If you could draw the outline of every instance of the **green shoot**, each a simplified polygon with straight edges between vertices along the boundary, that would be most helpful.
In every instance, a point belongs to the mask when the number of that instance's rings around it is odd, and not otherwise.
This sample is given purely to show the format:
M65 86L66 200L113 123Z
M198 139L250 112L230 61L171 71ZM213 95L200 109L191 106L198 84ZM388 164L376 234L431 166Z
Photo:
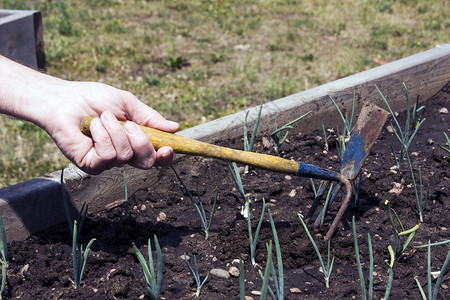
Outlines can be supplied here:
M260 300L266 300L269 287L270 274L273 268L272 263L273 265L272 256L272 241L271 239L266 247L268 252L265 270L263 277L262 275L263 281L261 291Z
M437 242L429 244L417 246L414 246L414 248L424 248L429 246L427 245L433 246L444 245L450 243L450 240L445 240L443 241Z
M245 192L243 186L242 179L241 177L236 163L232 163L233 169L230 165L229 168L230 172L235 183L241 196L244 201L244 205L241 212L245 219L249 217L249 201L248 197L245 196Z
M314 181L311 177L310 179L311 187L312 187L314 194L315 197L317 197L317 192L320 190L324 183L324 180L321 180L318 188L316 189L314 182Z
M240 300L245 300L245 282L244 265L242 259L239 259L239 276L240 294Z
M217 187L216 191L212 208L209 219L209 222L207 219L205 210L203 206L203 204L198 192L198 185L197 188L197 201L195 201L193 196L182 180L181 178L175 170L173 166L171 166L171 168L175 174L177 178L182 185L184 189L188 195L196 211L199 216L202 223L203 228L205 235L205 240L207 240L209 236L209 232L212 222L216 208L216 205L218 197L218 189Z
M357 237L355 221L355 217L353 215L352 222L352 228L354 241L354 245L357 265L361 288L361 292L362 300L373 300L373 285L374 281L373 274L374 267L373 250L372 246L371 237L369 233L367 235L368 240L369 258L369 274L368 291L366 288L366 283L362 269L361 261L358 242ZM389 277L384 297L383 299L387 300L389 297L392 285L393 277L393 270L391 266L389 266Z
M353 95L352 104L352 110L350 119L349 119L347 114L345 114L345 118L342 112L332 97L330 95L329 97L333 103L337 110L344 124L344 130L343 139L349 138L353 130L353 126L354 114L355 106L356 94Z
M328 139L329 139L329 135L327 135L323 121L322 119L322 129L324 137L325 149L327 151L329 150Z
M420 225L416 225L410 229L405 230L403 225L394 209L390 205L389 201L385 200L385 204L387 207L389 219L394 231L395 245L394 250L390 244L388 247L389 252L394 253L395 259L398 259L405 250L413 238L416 232ZM393 261L391 260L390 266L393 267ZM396 224L402 229L399 231Z
M444 132L443 134L445 135L447 146L449 146L450 147L450 139L446 133ZM450 148L444 147L443 145L438 144L438 146L446 151L450 155ZM446 159L450 161L450 156L447 155L443 157L445 158L443 159Z
M6 284L7 277L8 259L8 255L7 242L5 230L3 222L2 214L0 212L0 232L1 236L0 241L0 251L1 255L0 260L2 271L2 278L0 290L0 299L2 299L2 297Z
M196 258L195 254L194 257L194 259L193 268L190 264L187 258L186 253L184 253L184 258L190 272L194 278L195 281L197 285L196 294L195 292L196 297L199 297L203 286L205 284L209 277L209 271L203 281L201 281L201 280L198 269Z
M73 232L72 249L72 253L74 273L74 287L77 288L79 287L84 271L88 255L91 247L93 243L96 239L95 238L91 239L83 252L83 245L78 243L78 235L79 231L77 228L77 221L74 219ZM81 228L81 223L80 226Z
M249 240L250 244L251 260L253 266L257 265L255 260L256 254L256 248L260 230L261 228L264 217L265 211L265 201L263 198L263 204L262 211L255 233L254 237L252 231L250 212L247 220L248 226Z
M269 208L268 212L269 218L275 245L275 250L277 259L278 279L277 274L274 265L272 261L271 266L273 276L273 280L275 288L276 293L276 297L271 288L269 286L269 291L273 299L277 299L281 300L284 299L284 278L283 265L280 245L277 232L275 226L271 213Z
M60 182L63 202L66 216L72 236L72 256L73 260L74 280L74 287L77 288L79 287L83 274L89 252L92 245L96 238L91 239L87 246L83 252L83 245L79 243L79 238L87 213L88 209L88 205L84 203L81 208L77 219L72 222L72 218L69 206L68 196L67 195L63 178L64 174L64 170L62 170Z
M255 125L254 126L250 141L248 139L248 134L247 119L249 112L248 110L247 112L244 119L244 151L250 152L253 151L254 143L261 116L262 108L263 106L262 101L261 103Z
M325 283L326 288L329 288L329 278L330 278L334 262L334 255L333 257L330 264L330 240L328 240L327 264L325 267L325 265L319 250L306 224L303 219L302 215L298 213L298 216L305 230L310 241L314 248L321 265L323 272Z
M292 125L305 117L313 111L310 111L305 114L287 123L281 127L279 129L277 126L277 122L275 122L275 131L271 133L271 135L273 142L274 150L277 156L279 156L279 149L280 147L285 141L290 132L290 131L293 127ZM284 135L282 138L281 134L284 130L285 131Z
M391 120L391 126L393 131L397 138L401 143L402 146L398 155L391 145L391 150L393 154L396 164L397 168L400 168L401 165L406 156L412 141L418 131L420 127L426 119L421 119L422 115L425 108L424 106L417 108L418 104L419 96L411 112L409 94L407 87L403 82L405 90L407 101L407 116L404 128L401 127L399 123L397 118L391 108L388 102L376 84L375 86L389 110L393 120L396 126L394 127Z
M447 256L441 269L435 284L434 289L432 289L431 270L431 249L432 243L431 245L430 240L427 245L428 250L427 255L427 276L428 296L428 300L436 300L438 296L441 283L447 269L447 265L449 264L450 260L450 250L448 251ZM427 300L426 295L418 279L414 278L419 289L421 296L423 300Z
M162 288L163 270L163 259L161 249L156 235L154 235L154 241L157 254L157 273L155 273L153 258L151 247L151 241L149 237L148 242L148 266L145 259L140 251L133 242L132 246L135 252L137 258L143 270L149 292L150 299L155 300L157 299L160 293Z

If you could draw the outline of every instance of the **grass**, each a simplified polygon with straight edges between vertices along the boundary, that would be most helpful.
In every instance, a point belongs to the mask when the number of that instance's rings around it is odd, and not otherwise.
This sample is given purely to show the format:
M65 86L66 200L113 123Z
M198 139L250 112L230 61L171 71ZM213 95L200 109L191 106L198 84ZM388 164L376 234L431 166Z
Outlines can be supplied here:
M450 40L447 0L437 0L430 4L428 0L404 1L319 1L311 0L295 1L243 0L216 1L190 0L164 1L89 1L1 0L0 7L12 9L37 9L42 12L44 40L48 74L71 80L99 81L133 92L143 101L159 111L166 117L180 122L184 128L285 96L377 66L374 58L389 62L429 49ZM0 185L6 186L62 168L67 162L44 131L1 116L0 159Z

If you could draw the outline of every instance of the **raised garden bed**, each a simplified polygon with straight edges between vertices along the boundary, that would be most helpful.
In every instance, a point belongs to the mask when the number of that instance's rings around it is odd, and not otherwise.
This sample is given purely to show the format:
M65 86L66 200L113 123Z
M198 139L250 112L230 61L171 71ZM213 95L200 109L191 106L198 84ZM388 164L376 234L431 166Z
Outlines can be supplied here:
M89 257L81 287L75 290L71 285L72 271L71 238L59 198L51 201L59 208L60 224L23 240L19 238L9 244L10 262L7 287L4 295L8 298L41 299L134 299L147 297L145 281L131 245L133 241L141 250L145 250L148 238L156 234L162 247L165 264L164 281L161 297L167 299L192 299L195 288L187 268L181 257L185 251L188 256L197 255L201 276L213 268L230 269L234 259L244 258L247 295L260 289L261 281L249 259L249 245L246 220L239 214L242 202L229 172L227 163L205 158L181 157L175 163L176 169L193 194L202 198L209 212L216 187L219 191L218 205L208 241L204 239L200 221L189 199L171 170L154 171L153 179L139 184L133 182L129 202L131 208L129 216L123 217L123 205L100 210L92 203L94 213L88 215L82 234L84 245L92 238L96 238ZM316 255L296 214L306 213L314 198L309 179L297 178L250 168L250 172L243 176L245 190L250 196L254 227L261 211L262 199L266 200L274 218L282 250L286 299L349 299L361 297L351 230L351 216L355 216L362 260L366 276L368 263L367 233L371 234L374 248L375 268L375 295L377 299L383 296L388 276L386 261L390 258L386 247L393 244L393 229L389 222L385 200L389 200L407 229L418 223L417 206L408 169L404 167L395 172L390 168L395 162L390 153L389 144L399 145L396 138L384 128L364 167L363 182L359 204L351 204L331 243L332 253L335 257L335 265L329 288L325 288ZM423 220L411 246L449 239L449 161L443 158L447 153L436 145L445 143L443 132L448 132L449 116L441 112L441 108L449 108L450 96L449 78L442 77L438 94L426 96L426 120L415 139L411 149L414 166L421 166L425 184L430 184L430 199ZM339 164L336 154L335 136L330 139L330 149L325 153L320 126L321 118L308 117L292 130L288 143L283 145L281 155L335 170ZM418 299L420 295L413 277L417 277L423 285L426 281L426 249L415 249L410 246L394 264L394 278L391 299ZM222 278L211 275L209 282L202 289L202 299L239 298L239 282L236 277ZM266 216L261 230L256 259L264 267L267 253L264 246L273 236ZM406 116L399 107L406 102L402 85L391 79L389 92L384 89L387 79L379 86L390 101L391 91L400 96L396 103L400 120ZM273 114L263 115L262 120L265 126L257 140L255 151L273 154L273 148L263 146L262 137L270 138L266 132L274 125ZM432 259L433 271L441 267L448 250L448 246L432 247ZM356 86L351 92L327 91L341 104L346 104L356 92L360 103L364 99ZM322 117L327 128L339 125L336 111L329 101ZM233 148L243 148L240 133L219 142ZM314 233L322 253L326 253L326 244L321 238L328 228L326 224ZM450 296L448 275L442 283L440 298L445 299ZM117 195L124 194L120 171L113 180ZM13 231L7 221L14 220L14 216L4 215L8 233ZM84 188L68 183L72 192ZM56 191L57 181L45 181ZM392 190L395 183L400 183L403 190ZM412 100L421 91L412 89ZM78 206L81 199L74 199L74 207ZM333 205L330 214L335 214L337 206ZM266 110L279 107L276 102ZM435 77L431 77L427 84L431 86ZM33 220L23 220L25 224L32 224ZM121 198L116 195L109 203ZM441 63L449 65L448 58ZM234 130L241 131L239 123ZM133 170L127 169L130 178ZM84 191L89 196L94 192ZM315 103L305 109L319 104Z

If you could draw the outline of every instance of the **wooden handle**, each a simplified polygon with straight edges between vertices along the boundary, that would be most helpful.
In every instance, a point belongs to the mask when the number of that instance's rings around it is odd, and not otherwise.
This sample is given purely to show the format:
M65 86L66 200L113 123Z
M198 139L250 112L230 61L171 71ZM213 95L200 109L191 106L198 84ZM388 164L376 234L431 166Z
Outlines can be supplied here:
M173 149L175 153L187 154L220 159L254 166L263 169L288 174L297 175L299 170L299 163L294 161L289 160L274 156L243 151L233 149L210 144L185 137L176 134L170 133L144 126L139 126L150 139L153 145L156 150L164 146L169 146ZM81 121L80 128L81 132L90 137L90 124L93 118L91 117L86 117Z

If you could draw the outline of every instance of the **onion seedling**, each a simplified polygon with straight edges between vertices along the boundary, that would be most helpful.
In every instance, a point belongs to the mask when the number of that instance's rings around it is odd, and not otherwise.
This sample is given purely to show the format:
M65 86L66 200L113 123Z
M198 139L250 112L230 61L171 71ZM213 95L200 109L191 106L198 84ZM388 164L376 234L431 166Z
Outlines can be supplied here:
M5 230L3 222L2 214L0 212L0 232L1 236L0 241L0 253L1 255L0 260L2 271L2 280L0 290L0 299L2 299L2 296L5 288L7 276L8 260L8 255L7 242Z
M196 257L194 254L194 259L193 266L191 266L187 258L186 253L184 253L184 258L187 266L195 281L197 286L196 293L195 292L196 297L199 297L203 286L207 281L209 277L210 273L211 272L208 272L204 279L203 278L203 282L200 277L196 259Z
M398 170L402 164L402 163L405 158L410 146L413 139L417 133L420 127L426 119L422 117L423 113L425 110L425 106L418 107L419 100L419 96L418 96L415 104L411 110L410 104L409 93L405 83L402 83L405 89L407 104L407 115L405 124L404 128L401 127L397 118L386 99L376 84L375 86L381 96L387 107L396 126L394 127L391 120L391 127L394 133L397 138L401 143L401 147L400 152L398 155L391 145L391 150L395 160Z
M271 133L271 135L273 143L274 150L276 155L279 156L279 149L280 147L285 141L290 132L290 131L293 127L292 125L305 117L313 111L310 111L305 114L287 123L278 129L277 124L276 120L275 122L275 131ZM283 137L281 137L281 134L284 130L285 132Z
M64 174L64 170L62 170L60 182L63 202L66 215L69 226L72 236L72 257L73 261L74 281L74 287L78 288L80 284L84 271L89 251L93 243L96 239L95 238L91 239L87 246L83 252L83 245L79 243L79 236L87 213L88 207L85 202L82 206L78 218L72 222L72 218L70 210L69 205L68 197L66 191L63 178Z
M265 270L264 274L262 277L263 281L261 291L260 300L266 300L269 288L270 273L271 273L273 269L272 250L272 241L271 239L266 247L268 252ZM274 297L273 295L273 299L277 299ZM261 276L261 272L259 269L260 274Z
M361 288L361 292L362 300L373 300L373 284L374 280L373 273L374 266L373 253L371 238L370 234L367 235L368 240L369 258L369 282L368 291L366 288L364 275L362 269L361 260L359 251L359 247L357 237L355 221L355 217L353 215L352 222L352 226L355 252L358 271L360 282ZM394 276L392 267L388 265L389 271L389 277L384 297L383 298L384 300L388 300L392 286L392 282Z
M205 241L209 236L209 232L212 222L216 208L216 205L218 197L218 189L217 187L216 191L212 208L210 215L209 222L207 219L205 210L203 206L203 204L198 192L198 185L197 188L197 202L195 201L193 196L182 180L181 178L175 170L173 166L171 166L171 168L175 174L177 178L182 185L187 194L191 201L194 206L195 209L199 216L203 226L203 228L205 235Z
M432 288L431 271L431 245L430 240L427 245L428 250L427 255L427 277L428 295L428 299L418 279L414 278L419 289L421 296L423 300L436 300L438 296L441 283L447 269L447 267L450 261L450 249L448 252L446 258L442 267L440 271L433 290Z
M390 244L388 247L388 249L391 254L391 261L390 265L392 268L394 261L392 257L397 260L405 250L413 238L416 232L420 225L416 225L406 231L400 219L395 211L390 205L389 201L386 199L385 204L387 208L389 219L394 231L395 245L394 250ZM397 230L396 222L400 226L401 230Z
M244 265L242 259L239 259L239 276L240 294L240 300L245 300L245 282Z
M301 214L297 214L305 230L310 241L314 248L321 265L324 277L325 283L326 288L329 288L329 278L330 278L334 262L334 255L333 257L330 264L330 240L328 240L327 264L325 267L325 265L319 250L310 232L305 222L304 222Z
M350 137L352 132L354 128L353 126L354 112L355 106L356 94L353 95L352 104L352 110L350 119L349 119L347 114L344 116L342 112L332 97L330 95L329 97L333 103L337 110L344 124L343 134L341 135L340 135L338 126L337 129L338 144L337 142L338 154L339 158L341 161L346 148L346 143Z
M250 254L252 265L255 266L256 264L256 259L255 261L256 253L256 248L259 235L262 224L264 218L265 210L265 201L263 198L263 203L262 210L259 221L256 229L255 234L253 237L252 229L250 211L250 206L249 209L249 214L247 219L250 248Z
M252 133L250 140L249 142L248 137L248 133L247 120L249 112L248 110L247 112L244 119L244 151L250 152L253 151L254 143L261 116L262 108L263 106L262 101L259 109L258 114Z
M160 293L162 288L163 272L163 259L161 249L156 235L154 235L154 239L155 247L157 254L157 270L155 274L155 272L151 247L151 241L149 237L148 242L148 266L145 259L140 251L136 246L134 242L132 244L134 251L143 271L146 281L149 294L151 300L156 300Z
M438 146L446 151L450 155L450 148L445 147L442 145L438 144ZM446 140L448 146L450 147L450 139L446 133L444 131L443 135L444 133ZM443 157L445 158L443 159L446 159L450 161L450 156L447 155Z

